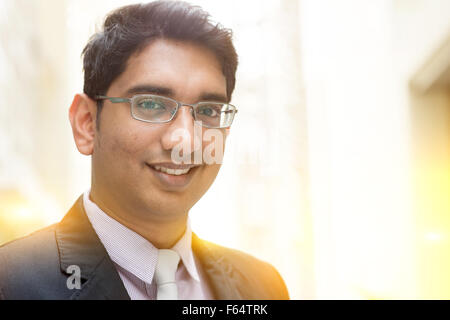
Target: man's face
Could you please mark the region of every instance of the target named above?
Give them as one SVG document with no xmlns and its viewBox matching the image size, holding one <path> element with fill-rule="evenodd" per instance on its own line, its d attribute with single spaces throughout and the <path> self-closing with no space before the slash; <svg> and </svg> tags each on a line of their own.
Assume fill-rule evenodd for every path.
<svg viewBox="0 0 450 320">
<path fill-rule="evenodd" d="M 176 218 L 186 214 L 191 207 L 202 197 L 214 180 L 220 168 L 220 164 L 207 165 L 203 163 L 190 169 L 186 174 L 178 175 L 169 174 L 164 168 L 176 168 L 171 157 L 172 150 L 181 143 L 190 144 L 192 153 L 195 151 L 194 140 L 194 121 L 189 107 L 182 106 L 173 120 L 168 123 L 158 124 L 148 123 L 133 119 L 130 113 L 130 105 L 126 103 L 113 104 L 109 101 L 104 101 L 104 106 L 100 116 L 100 124 L 95 136 L 92 163 L 93 176 L 92 187 L 94 193 L 100 196 L 111 211 L 119 211 L 138 216 L 147 215 L 164 220 Z M 187 104 L 192 104 L 213 97 L 222 97 L 226 100 L 226 81 L 216 57 L 211 51 L 193 43 L 170 40 L 158 39 L 129 58 L 126 69 L 111 85 L 106 95 L 110 97 L 130 97 L 138 93 L 148 93 L 166 96 Z M 201 141 L 206 128 L 200 128 L 198 149 L 205 149 L 211 142 Z M 184 132 L 185 136 L 180 138 L 179 132 Z M 220 130 L 225 140 L 225 130 Z M 187 165 L 176 169 L 188 169 Z M 167 173 L 161 172 L 160 166 Z"/>
</svg>

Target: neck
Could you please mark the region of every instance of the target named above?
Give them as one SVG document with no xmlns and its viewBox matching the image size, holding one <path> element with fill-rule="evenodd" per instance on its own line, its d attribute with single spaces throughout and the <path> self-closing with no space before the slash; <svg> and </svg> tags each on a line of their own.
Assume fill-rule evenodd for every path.
<svg viewBox="0 0 450 320">
<path fill-rule="evenodd" d="M 182 219 L 169 220 L 153 219 L 149 214 L 145 215 L 145 219 L 137 215 L 127 214 L 127 210 L 123 210 L 119 208 L 107 204 L 111 203 L 92 190 L 91 190 L 89 198 L 93 202 L 105 213 L 120 223 L 143 237 L 159 249 L 168 249 L 174 246 L 186 231 L 187 219 L 187 215 Z"/>
</svg>

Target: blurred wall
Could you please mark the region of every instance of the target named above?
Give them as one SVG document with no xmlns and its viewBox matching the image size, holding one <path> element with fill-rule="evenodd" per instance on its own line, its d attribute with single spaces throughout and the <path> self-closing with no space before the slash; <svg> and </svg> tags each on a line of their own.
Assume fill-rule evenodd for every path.
<svg viewBox="0 0 450 320">
<path fill-rule="evenodd" d="M 420 282 L 421 294 L 431 298 L 437 298 L 449 295 L 450 279 L 448 272 L 450 265 L 450 246 L 449 232 L 450 226 L 450 85 L 450 33 L 447 33 L 442 43 L 434 49 L 422 66 L 412 77 L 410 90 L 412 133 L 414 142 L 413 155 L 414 173 L 413 177 L 414 185 L 414 210 L 417 232 L 416 242 L 418 253 L 418 266 L 421 275 Z"/>
<path fill-rule="evenodd" d="M 33 230 L 38 226 L 55 221 L 60 214 L 60 204 L 71 198 L 66 187 L 70 169 L 68 162 L 68 150 L 73 147 L 70 142 L 70 131 L 67 125 L 67 106 L 70 98 L 67 85 L 66 38 L 65 29 L 57 26 L 65 26 L 65 1 L 60 1 L 52 3 L 47 1 L 3 0 L 0 4 L 0 84 L 1 101 L 0 106 L 0 196 L 1 200 L 0 217 L 2 224 L 0 235 L 0 243 Z"/>
<path fill-rule="evenodd" d="M 435 218 L 425 211 L 417 210 L 418 181 L 414 178 L 418 172 L 414 159 L 414 149 L 421 154 L 428 152 L 417 144 L 416 125 L 424 124 L 436 116 L 441 117 L 440 126 L 445 129 L 448 124 L 445 102 L 440 102 L 441 112 L 432 110 L 426 118 L 417 118 L 418 122 L 411 121 L 414 110 L 410 96 L 410 82 L 413 75 L 445 39 L 450 29 L 450 1 L 355 1 L 351 0 L 333 1 L 316 1 L 302 0 L 302 63 L 304 67 L 309 135 L 311 178 L 311 203 L 313 220 L 316 287 L 316 298 L 419 298 L 448 297 L 450 293 L 445 281 L 439 283 L 432 279 L 446 279 L 443 268 L 439 267 L 450 256 L 446 247 L 441 245 L 449 235 L 450 226 L 442 210 L 430 209 L 440 217 Z M 437 190 L 436 181 L 429 180 L 419 188 Z M 442 224 L 438 230 L 424 227 L 424 221 Z M 444 205 L 449 196 L 443 189 L 443 195 L 434 204 Z M 438 148 L 447 148 L 448 137 L 437 142 Z M 432 248 L 433 255 L 427 254 L 425 247 Z M 435 107 L 429 99 L 428 106 Z M 421 199 L 430 199 L 426 194 Z M 439 269 L 438 275 L 431 275 Z M 448 161 L 444 167 L 448 171 Z M 440 157 L 444 164 L 446 158 Z"/>
</svg>

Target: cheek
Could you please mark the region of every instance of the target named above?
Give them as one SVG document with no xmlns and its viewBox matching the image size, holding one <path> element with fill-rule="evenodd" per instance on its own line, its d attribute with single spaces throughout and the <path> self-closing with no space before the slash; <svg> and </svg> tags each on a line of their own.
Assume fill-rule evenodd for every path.
<svg viewBox="0 0 450 320">
<path fill-rule="evenodd" d="M 129 107 L 118 105 L 114 105 L 115 108 L 104 109 L 111 106 L 104 106 L 101 114 L 100 123 L 100 129 L 98 143 L 98 147 L 104 152 L 113 155 L 121 154 L 124 156 L 134 154 L 138 152 L 140 143 L 137 127 L 134 125 L 133 120 L 129 114 Z"/>
<path fill-rule="evenodd" d="M 111 157 L 117 157 L 116 160 L 119 161 L 119 160 L 132 155 L 138 153 L 139 149 L 139 141 L 138 136 L 136 133 L 125 130 L 113 130 L 105 128 L 100 134 L 97 145 L 99 151 L 103 154 L 107 154 Z M 116 156 L 120 155 L 120 157 Z"/>
<path fill-rule="evenodd" d="M 122 135 L 116 139 L 118 145 L 120 142 L 120 146 L 123 151 L 129 154 L 135 154 L 140 153 L 148 149 L 155 139 L 154 135 L 153 135 L 147 130 L 140 130 L 137 128 L 131 128 L 125 132 L 122 132 Z"/>
<path fill-rule="evenodd" d="M 152 150 L 153 146 L 158 140 L 158 131 L 148 126 L 142 126 L 138 123 L 130 123 L 129 121 L 125 121 L 120 124 L 113 124 L 107 128 L 105 127 L 100 136 L 98 143 L 98 147 L 101 152 L 108 155 L 109 161 L 117 164 L 122 163 L 128 163 L 128 166 L 132 163 L 135 163 L 145 161 L 145 154 Z M 121 170 L 125 168 L 117 168 Z M 132 169 L 128 167 L 125 169 Z"/>
<path fill-rule="evenodd" d="M 214 164 L 212 165 L 208 165 L 206 166 L 201 178 L 199 189 L 200 189 L 200 196 L 202 196 L 210 187 L 215 180 L 222 165 L 218 164 Z"/>
<path fill-rule="evenodd" d="M 186 193 L 187 198 L 190 203 L 190 205 L 194 205 L 208 190 L 212 184 L 215 180 L 217 176 L 221 166 L 217 164 L 204 166 L 200 172 L 198 172 L 198 175 L 194 182 L 189 189 L 190 191 Z"/>
</svg>

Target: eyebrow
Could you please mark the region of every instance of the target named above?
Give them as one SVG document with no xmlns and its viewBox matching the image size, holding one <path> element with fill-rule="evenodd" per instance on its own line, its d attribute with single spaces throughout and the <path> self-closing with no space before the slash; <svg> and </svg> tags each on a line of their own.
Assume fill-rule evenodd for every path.
<svg viewBox="0 0 450 320">
<path fill-rule="evenodd" d="M 137 85 L 127 90 L 125 94 L 130 95 L 140 93 L 145 93 L 150 94 L 161 95 L 170 97 L 174 97 L 174 92 L 171 88 L 149 85 Z M 199 101 L 214 101 L 227 103 L 228 101 L 227 97 L 222 94 L 205 92 L 200 95 Z"/>
<path fill-rule="evenodd" d="M 203 101 L 214 101 L 228 103 L 228 98 L 221 94 L 209 93 L 205 93 L 200 96 L 200 100 Z"/>
<path fill-rule="evenodd" d="M 147 93 L 160 95 L 173 96 L 173 92 L 174 91 L 169 88 L 156 86 L 144 85 L 138 85 L 127 90 L 126 94 L 131 95 L 131 94 L 142 93 Z"/>
</svg>

